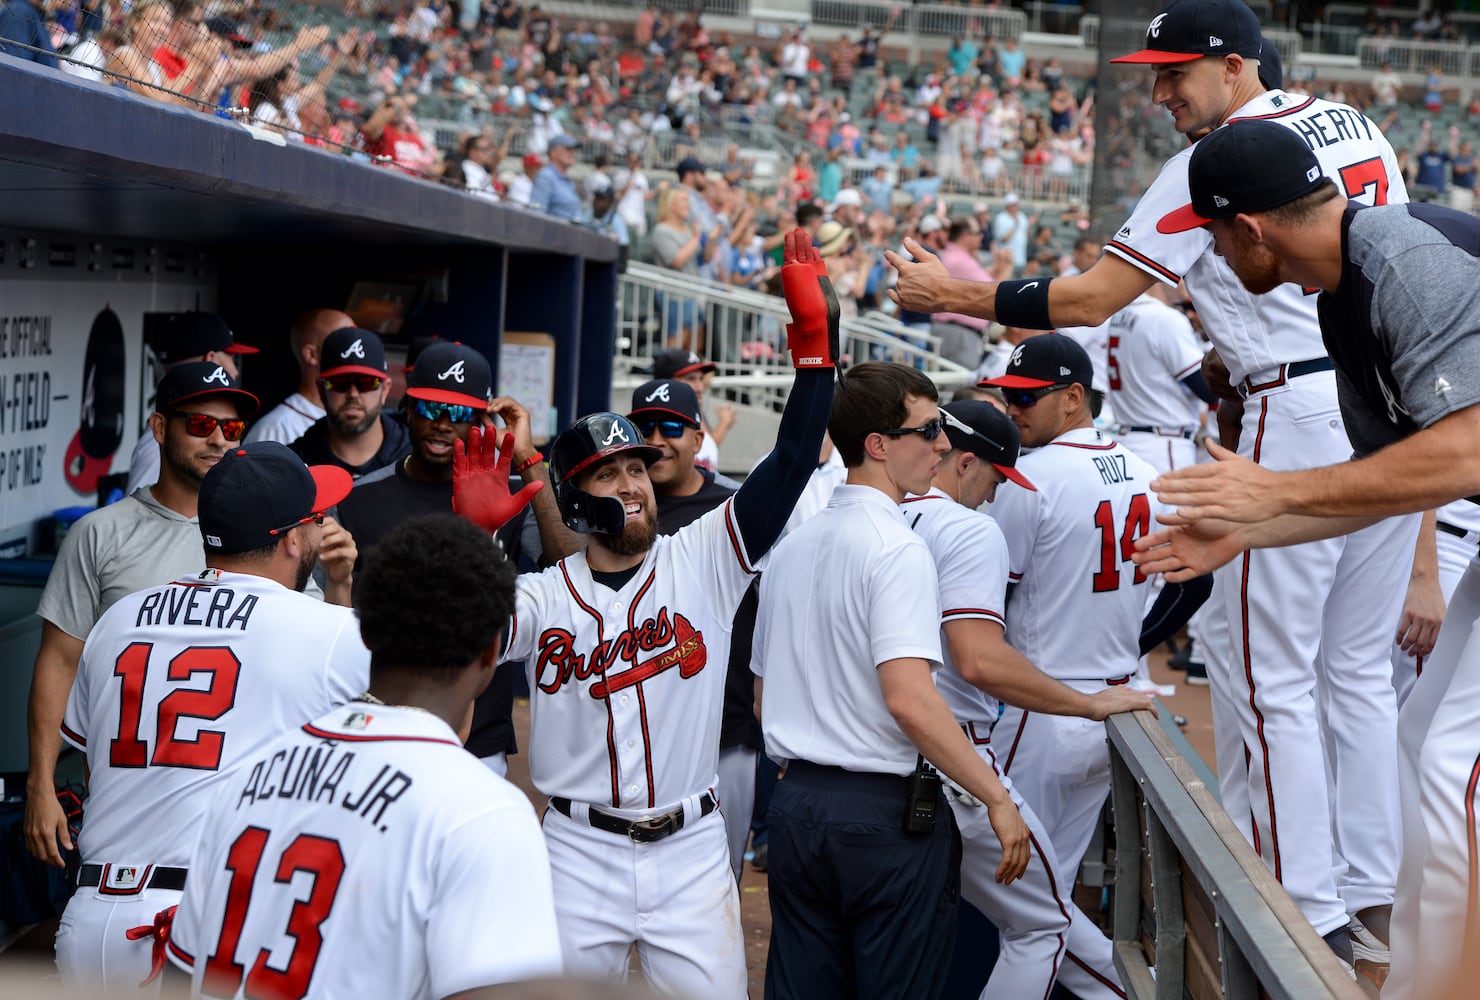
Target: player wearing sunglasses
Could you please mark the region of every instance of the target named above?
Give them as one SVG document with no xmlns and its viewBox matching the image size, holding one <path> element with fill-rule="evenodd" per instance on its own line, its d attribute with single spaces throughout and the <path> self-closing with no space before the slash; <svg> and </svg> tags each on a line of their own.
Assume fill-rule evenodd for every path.
<svg viewBox="0 0 1480 1000">
<path fill-rule="evenodd" d="M 648 470 L 657 503 L 660 534 L 669 534 L 716 506 L 737 489 L 739 484 L 699 466 L 697 459 L 706 440 L 698 394 L 686 381 L 674 378 L 649 381 L 634 390 L 629 416 L 646 443 L 662 453 Z"/>
<path fill-rule="evenodd" d="M 405 459 L 412 446 L 405 426 L 382 411 L 390 390 L 390 378 L 383 344 L 375 333 L 350 326 L 327 335 L 321 348 L 318 387 L 327 412 L 290 446 L 306 463 L 338 465 L 357 479 Z"/>
</svg>

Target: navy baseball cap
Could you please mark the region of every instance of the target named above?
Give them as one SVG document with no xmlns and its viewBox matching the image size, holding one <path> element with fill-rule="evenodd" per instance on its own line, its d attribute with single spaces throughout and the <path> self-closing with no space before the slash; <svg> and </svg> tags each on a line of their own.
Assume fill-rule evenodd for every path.
<svg viewBox="0 0 1480 1000">
<path fill-rule="evenodd" d="M 481 353 L 466 345 L 451 341 L 443 341 L 429 344 L 418 356 L 414 367 L 407 375 L 407 397 L 474 407 L 479 410 L 486 410 L 492 397 L 492 378 L 489 363 Z"/>
<path fill-rule="evenodd" d="M 173 364 L 187 358 L 199 358 L 214 351 L 235 354 L 248 354 L 259 353 L 257 348 L 237 343 L 231 330 L 222 318 L 213 313 L 192 311 L 176 315 L 168 321 L 159 355 L 164 364 Z"/>
<path fill-rule="evenodd" d="M 1243 0 L 1173 0 L 1153 17 L 1147 28 L 1145 49 L 1112 59 L 1112 63 L 1165 64 L 1193 61 L 1208 56 L 1240 55 L 1246 58 L 1261 58 L 1262 36 L 1258 18 Z"/>
<path fill-rule="evenodd" d="M 633 392 L 632 409 L 627 416 L 634 421 L 643 416 L 658 420 L 679 420 L 694 428 L 701 427 L 702 417 L 697 395 L 691 386 L 681 381 L 670 379 L 656 379 L 643 384 Z"/>
<path fill-rule="evenodd" d="M 205 360 L 178 365 L 167 372 L 157 385 L 155 393 L 155 410 L 164 414 L 188 401 L 211 397 L 223 397 L 234 404 L 240 417 L 244 418 L 254 416 L 260 408 L 260 401 L 255 395 L 241 388 L 238 382 L 221 366 Z"/>
<path fill-rule="evenodd" d="M 1018 345 L 1011 356 L 1005 374 L 997 378 L 982 381 L 977 385 L 1013 389 L 1034 389 L 1078 383 L 1090 389 L 1093 381 L 1093 365 L 1087 352 L 1077 341 L 1063 334 L 1049 333 L 1031 337 Z"/>
<path fill-rule="evenodd" d="M 986 461 L 1009 480 L 1026 489 L 1036 491 L 1036 487 L 1014 467 L 1020 452 L 1020 436 L 1016 427 L 1005 413 L 987 402 L 978 400 L 957 400 L 940 406 L 947 436 L 953 448 L 968 451 Z"/>
<path fill-rule="evenodd" d="M 665 379 L 676 378 L 697 371 L 718 372 L 718 365 L 705 360 L 695 352 L 680 348 L 675 348 L 662 351 L 654 359 L 652 373 L 656 379 Z"/>
<path fill-rule="evenodd" d="M 1295 132 L 1272 122 L 1251 119 L 1232 122 L 1213 131 L 1195 144 L 1190 159 L 1188 181 L 1192 202 L 1163 216 L 1156 225 L 1159 233 L 1178 233 L 1201 227 L 1212 220 L 1272 210 L 1313 192 L 1326 181 L 1314 153 Z"/>
<path fill-rule="evenodd" d="M 333 332 L 325 338 L 320 351 L 320 377 L 324 378 L 348 374 L 359 374 L 384 378 L 388 376 L 388 366 L 383 343 L 377 334 L 367 330 L 347 326 Z"/>
<path fill-rule="evenodd" d="M 256 441 L 230 450 L 206 473 L 199 491 L 198 515 L 199 527 L 207 552 L 235 554 L 271 545 L 287 531 L 334 506 L 349 494 L 354 483 L 349 473 L 336 465 L 308 466 L 286 446 L 274 441 Z"/>
<path fill-rule="evenodd" d="M 1262 36 L 1262 48 L 1260 56 L 1257 77 L 1266 90 L 1276 90 L 1283 89 L 1284 75 L 1282 60 L 1277 49 L 1272 41 L 1266 36 Z"/>
</svg>

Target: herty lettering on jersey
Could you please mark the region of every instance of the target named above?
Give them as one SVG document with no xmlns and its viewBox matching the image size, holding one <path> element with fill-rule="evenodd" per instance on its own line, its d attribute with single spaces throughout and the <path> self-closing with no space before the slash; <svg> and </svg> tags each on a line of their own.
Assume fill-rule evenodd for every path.
<svg viewBox="0 0 1480 1000">
<path fill-rule="evenodd" d="M 1306 115 L 1296 116 L 1289 119 L 1288 124 L 1305 142 L 1313 150 L 1333 145 L 1346 140 L 1371 140 L 1374 134 L 1371 124 L 1365 116 L 1347 107 L 1334 107 L 1319 110 Z"/>
<path fill-rule="evenodd" d="M 136 618 L 136 627 L 167 625 L 185 625 L 219 629 L 237 628 L 246 632 L 251 614 L 257 604 L 258 596 L 246 595 L 239 598 L 231 588 L 173 585 L 148 595 L 140 605 Z"/>
<path fill-rule="evenodd" d="M 351 773 L 356 757 L 356 753 L 332 742 L 279 749 L 268 760 L 254 762 L 238 800 L 237 810 L 274 798 L 289 799 L 334 805 L 369 822 L 383 832 L 387 829 L 381 822 L 388 807 L 395 803 L 412 787 L 413 778 L 385 764 L 368 781 L 364 773 Z"/>
<path fill-rule="evenodd" d="M 595 676 L 602 678 L 589 687 L 592 699 L 603 700 L 618 691 L 637 685 L 675 667 L 681 678 L 692 678 L 706 666 L 707 653 L 702 634 L 681 614 L 672 615 L 665 606 L 652 618 L 599 643 L 587 653 L 576 652 L 576 637 L 567 630 L 552 627 L 541 634 L 537 643 L 536 684 L 542 692 L 554 695 L 573 680 L 579 683 Z M 639 662 L 639 655 L 662 649 L 662 653 Z M 611 672 L 618 664 L 631 664 L 626 670 Z"/>
</svg>

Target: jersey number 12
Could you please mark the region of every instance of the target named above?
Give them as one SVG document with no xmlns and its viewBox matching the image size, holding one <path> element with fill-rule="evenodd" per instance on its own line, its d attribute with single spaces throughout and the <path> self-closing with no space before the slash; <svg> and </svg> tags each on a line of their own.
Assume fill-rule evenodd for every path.
<svg viewBox="0 0 1480 1000">
<path fill-rule="evenodd" d="M 144 690 L 153 648 L 151 643 L 136 642 L 129 645 L 116 660 L 113 674 L 121 680 L 119 736 L 111 742 L 109 764 L 118 768 L 141 768 L 149 766 L 179 767 L 215 771 L 220 764 L 225 732 L 201 729 L 194 739 L 179 739 L 175 733 L 180 719 L 217 720 L 234 706 L 241 663 L 229 647 L 188 647 L 169 661 L 167 676 L 169 681 L 188 681 L 198 674 L 209 674 L 209 685 L 205 690 L 181 689 L 172 691 L 157 704 L 156 743 L 152 754 L 140 734 Z"/>
<path fill-rule="evenodd" d="M 1100 593 L 1117 590 L 1121 582 L 1120 563 L 1132 560 L 1135 540 L 1149 532 L 1151 518 L 1149 502 L 1146 494 L 1134 494 L 1131 499 L 1125 522 L 1118 532 L 1111 500 L 1102 500 L 1095 510 L 1094 523 L 1101 536 L 1100 568 L 1092 575 L 1093 592 Z M 1143 583 L 1146 577 L 1138 566 L 1134 574 L 1133 584 Z M 1117 541 L 1119 550 L 1117 559 Z"/>
</svg>

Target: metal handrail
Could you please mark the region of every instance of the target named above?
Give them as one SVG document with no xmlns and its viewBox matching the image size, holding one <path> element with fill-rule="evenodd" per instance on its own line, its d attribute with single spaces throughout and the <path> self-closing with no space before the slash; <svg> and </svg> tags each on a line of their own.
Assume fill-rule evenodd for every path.
<svg viewBox="0 0 1480 1000">
<path fill-rule="evenodd" d="M 1206 994 L 1188 981 L 1216 968 L 1223 996 L 1302 1000 L 1318 996 L 1354 1000 L 1365 995 L 1240 833 L 1208 787 L 1148 712 L 1111 716 L 1106 722 L 1111 757 L 1112 803 L 1117 842 L 1114 899 L 1114 959 L 1129 998 L 1167 1000 Z M 1188 961 L 1195 952 L 1202 962 Z"/>
</svg>

